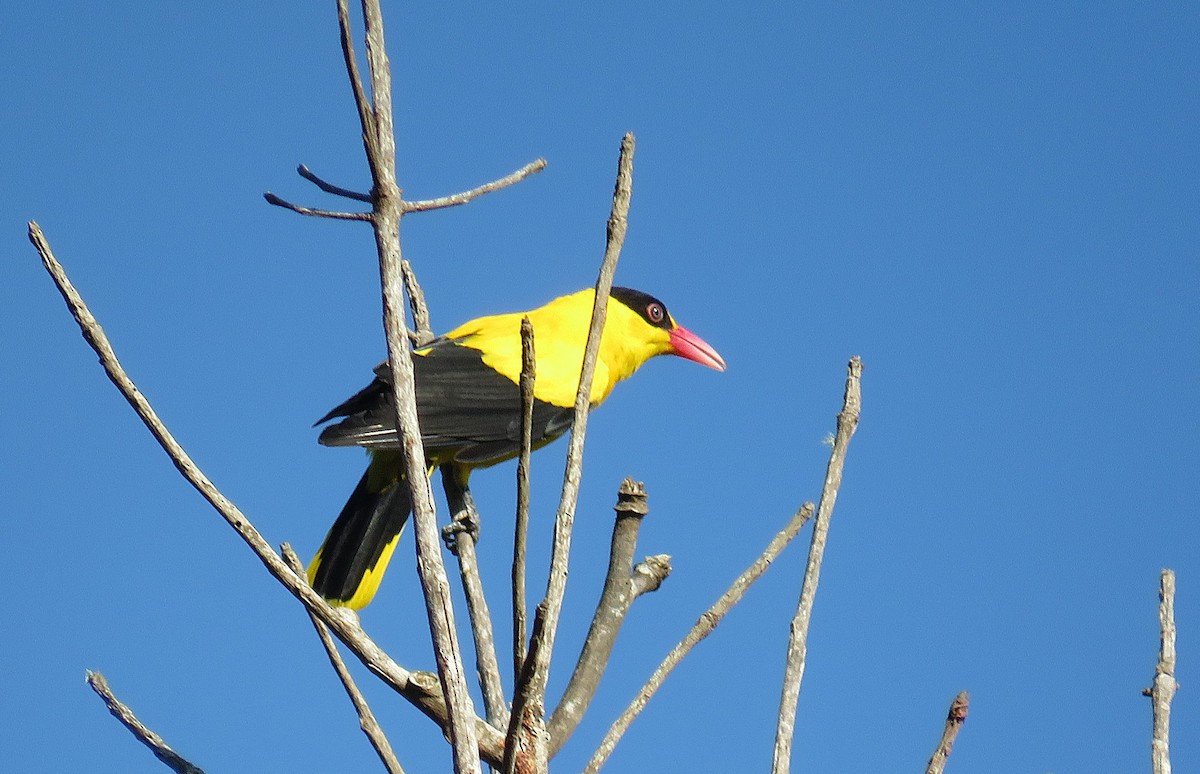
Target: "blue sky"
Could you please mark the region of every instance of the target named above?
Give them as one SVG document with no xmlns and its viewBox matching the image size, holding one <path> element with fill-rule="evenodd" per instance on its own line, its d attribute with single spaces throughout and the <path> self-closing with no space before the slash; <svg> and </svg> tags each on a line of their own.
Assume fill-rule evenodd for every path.
<svg viewBox="0 0 1200 774">
<path fill-rule="evenodd" d="M 1149 685 L 1158 648 L 1158 570 L 1177 569 L 1180 660 L 1173 738 L 1176 770 L 1200 769 L 1200 706 L 1193 691 L 1200 551 L 1199 416 L 1200 11 L 1188 3 L 659 5 L 624 3 L 583 8 L 386 5 L 403 183 L 413 199 L 461 191 L 546 156 L 546 173 L 466 207 L 406 218 L 402 238 L 442 331 L 478 314 L 525 309 L 595 281 L 621 133 L 638 135 L 631 226 L 617 281 L 654 293 L 729 361 L 724 375 L 675 360 L 650 363 L 593 417 L 555 687 L 562 688 L 600 587 L 617 484 L 628 474 L 646 482 L 652 508 L 638 552 L 673 554 L 674 575 L 630 614 L 609 678 L 559 766 L 577 770 L 654 665 L 803 502 L 818 495 L 848 357 L 865 360 L 863 421 L 851 449 L 816 606 L 797 726 L 796 768 L 858 772 L 914 771 L 928 760 L 955 692 L 972 691 L 972 712 L 949 765 L 952 772 L 1080 772 L 1148 769 Z M 6 556 L 0 575 L 9 597 L 0 739 L 13 771 L 162 771 L 83 685 L 84 669 L 99 669 L 154 730 L 208 771 L 371 771 L 375 760 L 301 610 L 176 473 L 98 368 L 25 238 L 25 221 L 37 219 L 136 381 L 199 464 L 272 540 L 312 553 L 361 472 L 361 454 L 316 446 L 312 421 L 366 382 L 383 352 L 372 239 L 366 226 L 301 218 L 264 204 L 262 191 L 318 206 L 339 206 L 293 174 L 298 162 L 351 189 L 369 186 L 329 3 L 95 4 L 52 2 L 11 7 L 0 35 L 0 315 L 4 328 Z M 768 765 L 786 641 L 809 532 L 684 665 L 619 746 L 610 770 L 764 770 Z M 364 624 L 403 664 L 428 669 L 427 640 L 407 541 Z M 475 475 L 493 609 L 502 607 L 514 476 L 511 464 Z M 409 771 L 447 770 L 439 733 L 402 701 L 365 679 L 372 702 Z M 537 456 L 534 526 L 547 536 L 565 443 Z"/>
</svg>

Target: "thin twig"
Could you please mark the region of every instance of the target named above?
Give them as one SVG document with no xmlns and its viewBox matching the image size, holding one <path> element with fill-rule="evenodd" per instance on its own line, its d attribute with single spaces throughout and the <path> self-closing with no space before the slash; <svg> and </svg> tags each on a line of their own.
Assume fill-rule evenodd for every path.
<svg viewBox="0 0 1200 774">
<path fill-rule="evenodd" d="M 337 186 L 324 180 L 311 171 L 305 164 L 299 164 L 297 170 L 298 174 L 316 185 L 325 192 L 371 204 L 373 200 L 370 195 Z"/>
<path fill-rule="evenodd" d="M 508 726 L 508 707 L 501 680 L 491 616 L 484 591 L 475 550 L 479 523 L 479 516 L 470 490 L 462 485 L 456 475 L 453 465 L 443 465 L 441 469 L 441 476 L 451 515 L 451 523 L 443 532 L 452 531 L 453 545 L 452 551 L 458 557 L 461 578 L 474 640 L 476 656 L 476 670 L 489 723 L 499 728 Z"/>
<path fill-rule="evenodd" d="M 517 500 L 514 541 L 514 553 L 511 573 L 512 591 L 512 622 L 514 675 L 520 674 L 526 662 L 527 650 L 527 628 L 526 624 L 527 608 L 526 585 L 527 544 L 530 498 L 530 464 L 532 440 L 532 422 L 534 403 L 535 369 L 536 365 L 534 332 L 529 317 L 523 317 L 521 325 L 522 347 L 522 369 L 519 381 L 522 405 L 521 446 L 517 470 Z"/>
<path fill-rule="evenodd" d="M 812 516 L 814 509 L 813 503 L 805 503 L 779 533 L 775 535 L 761 555 L 741 574 L 712 606 L 702 614 L 680 643 L 672 649 L 639 691 L 635 698 L 612 725 L 584 770 L 585 774 L 598 772 L 610 755 L 621 738 L 673 670 L 692 649 L 718 626 L 729 610 L 743 598 L 750 588 L 793 539 Z"/>
<path fill-rule="evenodd" d="M 387 738 L 345 664 L 327 627 L 317 616 L 310 612 L 308 614 L 320 639 L 329 660 L 348 695 L 359 717 L 360 727 L 377 753 L 385 767 L 392 774 L 404 774 L 404 770 L 398 760 Z M 281 547 L 281 552 L 291 569 L 299 576 L 305 576 L 304 565 L 289 544 L 285 543 Z"/>
<path fill-rule="evenodd" d="M 373 218 L 371 213 L 332 211 L 301 206 L 290 202 L 270 192 L 263 194 L 265 200 L 270 204 L 284 208 L 303 215 L 333 219 L 360 221 L 369 221 Z"/>
<path fill-rule="evenodd" d="M 238 534 L 275 578 L 308 609 L 319 617 L 355 654 L 366 667 L 443 727 L 447 722 L 445 702 L 438 686 L 424 679 L 422 673 L 409 671 L 400 666 L 366 634 L 351 611 L 331 608 L 308 584 L 303 575 L 296 575 L 262 537 L 241 511 L 216 488 L 174 438 L 123 368 L 103 330 L 57 260 L 37 223 L 29 222 L 29 236 L 86 340 L 98 357 L 109 378 L 125 398 L 183 476 Z M 480 740 L 480 752 L 490 762 L 498 763 L 503 753 L 503 736 L 483 720 L 476 719 L 475 728 Z"/>
<path fill-rule="evenodd" d="M 849 360 L 843 407 L 837 418 L 836 434 L 827 469 L 796 613 L 792 621 L 777 725 L 773 759 L 773 774 L 785 774 L 789 771 L 798 697 L 806 662 L 807 639 L 824 550 L 831 518 L 841 483 L 848 445 L 857 427 L 861 411 L 861 377 L 863 365 L 860 358 L 856 356 Z"/>
<path fill-rule="evenodd" d="M 338 0 L 337 6 L 340 42 L 357 112 L 360 120 L 365 153 L 372 168 L 373 178 L 375 177 L 374 165 L 379 153 L 378 134 L 374 113 L 365 91 L 353 45 L 353 37 L 349 15 L 348 0 Z"/>
<path fill-rule="evenodd" d="M 1153 717 L 1152 748 L 1152 771 L 1156 774 L 1171 774 L 1171 765 L 1169 750 L 1169 738 L 1171 703 L 1178 688 L 1178 684 L 1175 678 L 1176 658 L 1176 629 L 1174 617 L 1175 573 L 1169 569 L 1163 569 L 1160 578 L 1160 603 L 1159 610 L 1160 632 L 1160 654 L 1152 687 L 1142 693 L 1151 697 Z"/>
<path fill-rule="evenodd" d="M 575 668 L 561 699 L 546 725 L 551 741 L 551 757 L 558 752 L 576 729 L 592 700 L 611 657 L 618 634 L 632 603 L 645 592 L 657 589 L 670 571 L 669 557 L 656 557 L 634 567 L 633 560 L 641 525 L 649 510 L 644 484 L 626 478 L 619 487 L 608 568 L 602 592 Z"/>
<path fill-rule="evenodd" d="M 465 192 L 428 200 L 408 201 L 404 202 L 404 212 L 424 211 L 451 207 L 465 204 L 478 197 L 512 185 L 524 179 L 545 169 L 547 165 L 546 159 L 540 158 L 506 176 Z"/>
<path fill-rule="evenodd" d="M 116 698 L 103 675 L 99 672 L 87 671 L 86 679 L 90 687 L 102 698 L 111 714 L 115 717 L 162 762 L 178 774 L 204 774 L 202 770 L 180 756 L 157 734 L 144 725 L 135 715 L 131 709 Z"/>
<path fill-rule="evenodd" d="M 545 609 L 545 643 L 539 648 L 534 670 L 533 689 L 538 704 L 543 705 L 548 672 L 565 592 L 572 532 L 581 478 L 583 448 L 597 357 L 615 270 L 626 233 L 632 185 L 633 157 L 636 142 L 632 133 L 627 133 L 622 141 L 612 208 L 608 222 L 606 251 L 595 288 L 594 306 L 585 351 L 569 441 L 562 493 L 556 517 L 551 556 L 551 563 L 543 605 Z"/>
<path fill-rule="evenodd" d="M 430 316 L 423 291 L 417 280 L 414 270 L 408 260 L 402 260 L 401 268 L 408 293 L 410 310 L 412 314 L 415 328 L 413 339 L 414 345 L 418 347 L 428 343 L 434 339 Z"/>
<path fill-rule="evenodd" d="M 940 741 L 927 766 L 926 774 L 942 774 L 958 733 L 967 717 L 969 709 L 969 695 L 967 691 L 962 691 L 956 697 L 951 704 Z"/>
</svg>

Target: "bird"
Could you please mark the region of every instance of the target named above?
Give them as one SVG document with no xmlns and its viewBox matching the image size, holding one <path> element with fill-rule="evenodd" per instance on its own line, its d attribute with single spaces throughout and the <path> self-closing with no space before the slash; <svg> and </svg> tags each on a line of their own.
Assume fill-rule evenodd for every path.
<svg viewBox="0 0 1200 774">
<path fill-rule="evenodd" d="M 515 458 L 520 452 L 522 415 L 519 381 L 522 365 L 521 321 L 527 315 L 534 329 L 535 369 L 532 448 L 541 448 L 570 429 L 596 291 L 590 288 L 557 298 L 532 311 L 478 317 L 413 350 L 414 390 L 422 443 L 429 469 L 448 465 L 464 487 L 471 471 Z M 375 380 L 314 423 L 315 427 L 340 418 L 322 430 L 317 442 L 330 447 L 360 446 L 367 449 L 371 462 L 306 570 L 311 586 L 331 605 L 360 610 L 372 601 L 412 508 L 387 361 L 374 368 Z M 653 357 L 672 354 L 722 372 L 727 364 L 712 346 L 674 321 L 663 302 L 646 293 L 623 287 L 612 287 L 589 399 L 593 409 L 604 401 L 617 383 L 629 377 Z"/>
</svg>

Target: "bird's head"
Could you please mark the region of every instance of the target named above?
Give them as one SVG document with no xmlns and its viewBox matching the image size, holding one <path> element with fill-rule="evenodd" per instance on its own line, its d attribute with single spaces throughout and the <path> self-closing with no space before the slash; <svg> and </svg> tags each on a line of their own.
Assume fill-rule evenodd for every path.
<svg viewBox="0 0 1200 774">
<path fill-rule="evenodd" d="M 672 354 L 720 371 L 726 370 L 726 363 L 713 347 L 698 336 L 675 322 L 662 302 L 646 293 L 623 287 L 612 287 L 611 298 L 629 309 L 651 328 L 646 334 L 647 344 L 655 348 L 654 354 Z"/>
</svg>

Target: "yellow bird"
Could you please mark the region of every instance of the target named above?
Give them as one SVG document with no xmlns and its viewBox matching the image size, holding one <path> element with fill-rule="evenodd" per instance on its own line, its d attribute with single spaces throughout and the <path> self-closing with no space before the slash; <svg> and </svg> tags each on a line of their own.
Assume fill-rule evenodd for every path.
<svg viewBox="0 0 1200 774">
<path fill-rule="evenodd" d="M 528 315 L 534 330 L 536 355 L 532 446 L 538 449 L 565 433 L 571 426 L 595 291 L 587 289 L 556 299 L 532 311 L 482 317 L 466 323 L 413 352 L 417 412 L 426 459 L 431 468 L 451 464 L 463 485 L 472 469 L 490 466 L 517 456 L 520 447 L 521 407 L 519 380 L 522 365 L 520 321 Z M 371 462 L 308 568 L 309 583 L 331 604 L 359 609 L 371 602 L 411 511 L 411 496 L 405 475 L 386 362 L 375 369 L 375 381 L 318 420 L 317 425 L 342 416 L 343 420 L 324 429 L 318 441 L 326 446 L 363 446 L 370 454 Z M 615 286 L 611 292 L 590 397 L 592 408 L 604 402 L 617 382 L 627 378 L 652 357 L 671 353 L 723 372 L 726 366 L 720 355 L 699 337 L 675 323 L 662 301 L 639 291 Z"/>
</svg>

